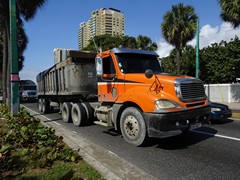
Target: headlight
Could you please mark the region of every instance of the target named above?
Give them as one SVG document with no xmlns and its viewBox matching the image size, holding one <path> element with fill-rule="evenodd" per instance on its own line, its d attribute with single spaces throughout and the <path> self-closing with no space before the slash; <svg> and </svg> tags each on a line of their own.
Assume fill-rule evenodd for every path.
<svg viewBox="0 0 240 180">
<path fill-rule="evenodd" d="M 164 109 L 177 108 L 181 108 L 181 106 L 175 102 L 165 99 L 160 99 L 162 100 L 157 100 L 155 101 L 155 105 L 157 109 Z"/>
<path fill-rule="evenodd" d="M 212 113 L 213 112 L 220 111 L 222 110 L 219 108 L 211 108 Z"/>
<path fill-rule="evenodd" d="M 28 96 L 28 93 L 27 92 L 23 92 L 22 95 L 23 96 Z"/>
</svg>

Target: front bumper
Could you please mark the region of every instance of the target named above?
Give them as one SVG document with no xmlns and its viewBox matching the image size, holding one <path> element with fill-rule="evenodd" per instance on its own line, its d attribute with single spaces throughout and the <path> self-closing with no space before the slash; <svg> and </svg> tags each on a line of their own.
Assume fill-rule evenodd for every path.
<svg viewBox="0 0 240 180">
<path fill-rule="evenodd" d="M 163 113 L 159 114 L 155 113 L 144 113 L 144 117 L 146 122 L 149 137 L 160 137 L 171 136 L 171 132 L 173 135 L 177 133 L 175 132 L 185 131 L 189 130 L 192 127 L 196 125 L 202 125 L 208 123 L 210 115 L 211 109 L 209 105 L 205 107 L 191 110 L 178 112 L 170 113 Z"/>
<path fill-rule="evenodd" d="M 212 112 L 211 113 L 210 119 L 212 120 L 225 119 L 232 117 L 232 113 L 231 109 L 229 109 L 227 110 Z"/>
</svg>

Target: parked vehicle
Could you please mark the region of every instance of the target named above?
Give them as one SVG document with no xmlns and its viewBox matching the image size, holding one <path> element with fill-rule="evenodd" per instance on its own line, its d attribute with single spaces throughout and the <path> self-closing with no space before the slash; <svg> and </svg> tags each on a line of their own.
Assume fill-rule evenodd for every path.
<svg viewBox="0 0 240 180">
<path fill-rule="evenodd" d="M 37 101 L 37 87 L 35 83 L 31 80 L 21 80 L 20 83 L 19 90 L 20 100 L 21 102 L 32 101 Z"/>
<path fill-rule="evenodd" d="M 212 102 L 211 105 L 211 114 L 210 119 L 213 120 L 226 119 L 232 117 L 232 113 L 231 109 L 229 109 L 228 105 L 223 104 L 214 102 Z"/>
<path fill-rule="evenodd" d="M 72 122 L 77 126 L 86 125 L 94 122 L 101 125 L 110 126 L 121 132 L 124 138 L 127 142 L 137 146 L 143 145 L 149 137 L 165 137 L 171 135 L 176 135 L 176 132 L 183 131 L 193 128 L 198 128 L 205 124 L 209 119 L 210 115 L 210 103 L 205 93 L 203 84 L 201 80 L 192 77 L 184 76 L 175 76 L 168 74 L 164 74 L 158 60 L 158 55 L 154 52 L 121 48 L 115 48 L 98 54 L 87 52 L 67 50 L 67 60 L 60 60 L 50 68 L 42 72 L 37 75 L 38 93 L 38 108 L 41 112 L 46 113 L 50 112 L 52 107 L 57 104 L 60 108 L 64 122 Z"/>
</svg>

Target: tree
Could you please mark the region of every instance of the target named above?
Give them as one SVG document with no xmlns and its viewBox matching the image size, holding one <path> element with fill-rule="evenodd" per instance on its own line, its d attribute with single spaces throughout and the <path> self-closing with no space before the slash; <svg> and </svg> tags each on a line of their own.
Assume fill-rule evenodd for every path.
<svg viewBox="0 0 240 180">
<path fill-rule="evenodd" d="M 220 15 L 223 21 L 228 22 L 230 22 L 232 24 L 233 28 L 238 28 L 240 25 L 240 0 L 218 0 L 218 2 L 221 8 L 221 12 Z"/>
<path fill-rule="evenodd" d="M 149 37 L 140 35 L 136 38 L 137 46 L 138 48 L 151 51 L 156 51 L 157 49 L 157 44 L 152 42 L 152 41 Z"/>
<path fill-rule="evenodd" d="M 195 76 L 195 50 L 192 46 L 188 45 L 185 45 L 187 46 L 181 48 L 181 55 L 180 59 L 181 63 L 181 68 L 182 66 L 180 73 L 183 74 L 190 76 Z M 171 49 L 170 55 L 167 57 L 161 59 L 161 62 L 165 72 L 173 74 L 177 74 L 176 67 L 176 56 L 177 52 L 175 47 L 172 51 Z"/>
<path fill-rule="evenodd" d="M 219 43 L 220 44 L 215 43 L 208 47 L 204 48 L 200 50 L 200 63 L 201 61 L 200 70 L 201 70 L 200 79 L 204 80 L 207 83 L 230 83 L 235 82 L 237 77 L 240 77 L 240 55 L 239 57 L 240 51 L 239 47 L 240 45 L 240 41 L 238 37 L 237 36 L 229 42 L 223 41 Z"/>
<path fill-rule="evenodd" d="M 95 36 L 93 41 L 93 39 L 91 39 L 89 45 L 87 47 L 83 48 L 83 50 L 94 51 L 99 51 L 101 49 L 103 51 L 108 50 L 106 49 L 111 49 L 115 47 L 120 47 L 118 46 L 122 45 L 122 37 L 120 36 L 112 36 L 108 34 L 103 35 Z M 94 46 L 96 45 L 97 47 Z M 95 44 L 94 42 L 95 41 Z"/>
<path fill-rule="evenodd" d="M 3 86 L 3 102 L 7 103 L 6 102 L 6 96 L 10 97 L 10 81 L 9 60 L 9 39 L 10 41 L 9 28 L 9 1 L 5 0 L 0 0 L 0 23 L 2 26 L 3 49 L 3 70 L 2 74 Z M 38 9 L 43 6 L 46 2 L 46 0 L 33 0 L 29 1 L 25 0 L 16 0 L 16 6 L 17 6 L 16 10 L 16 14 L 18 21 L 18 25 L 20 25 L 19 21 L 21 21 L 21 17 L 22 17 L 27 21 L 31 19 L 35 16 Z M 19 40 L 18 45 L 22 43 L 22 41 L 20 42 Z M 10 104 L 10 98 L 8 98 L 9 100 L 8 104 Z M 21 37 L 26 40 L 26 35 L 25 37 Z M 21 38 L 20 39 L 18 35 L 18 40 L 22 39 Z M 19 57 L 22 59 L 23 61 L 23 57 Z M 17 30 L 20 31 L 21 33 L 21 30 Z"/>
<path fill-rule="evenodd" d="M 172 9 L 165 14 L 163 23 L 161 25 L 162 32 L 163 36 L 167 42 L 174 46 L 175 46 L 177 53 L 177 74 L 180 74 L 180 52 L 181 48 L 185 46 L 187 42 L 193 39 L 196 33 L 197 24 L 197 20 L 198 18 L 194 11 L 194 8 L 191 6 L 184 6 L 183 2 L 178 4 L 179 5 L 173 6 L 172 5 Z"/>
<path fill-rule="evenodd" d="M 157 44 L 152 42 L 152 41 L 149 37 L 145 36 L 141 36 L 141 35 L 136 38 L 129 36 L 113 36 L 106 34 L 105 35 L 101 35 L 97 36 L 94 37 L 95 45 L 92 39 L 90 42 L 88 46 L 82 49 L 85 50 L 92 51 L 96 51 L 95 43 L 98 49 L 100 46 L 102 51 L 110 49 L 121 46 L 127 48 L 136 49 L 140 48 L 146 50 L 152 51 L 156 51 L 157 49 Z"/>
</svg>

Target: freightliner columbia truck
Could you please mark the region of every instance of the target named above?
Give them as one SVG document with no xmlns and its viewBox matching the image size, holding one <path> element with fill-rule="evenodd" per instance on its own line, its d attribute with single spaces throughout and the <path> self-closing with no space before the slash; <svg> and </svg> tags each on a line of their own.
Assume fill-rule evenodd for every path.
<svg viewBox="0 0 240 180">
<path fill-rule="evenodd" d="M 38 109 L 43 113 L 48 113 L 57 105 L 62 115 L 63 122 L 73 122 L 74 125 L 79 126 L 95 123 L 115 128 L 119 132 L 120 132 L 126 141 L 136 146 L 144 145 L 150 137 L 164 137 L 176 134 L 178 132 L 187 132 L 191 129 L 198 128 L 207 123 L 209 118 L 210 110 L 210 102 L 206 96 L 202 80 L 187 76 L 174 76 L 170 74 L 163 73 L 159 62 L 158 55 L 154 52 L 142 50 L 136 50 L 124 48 L 115 48 L 98 54 L 88 52 L 68 50 L 66 59 L 56 63 L 50 68 L 42 72 L 37 75 L 38 91 Z"/>
</svg>

